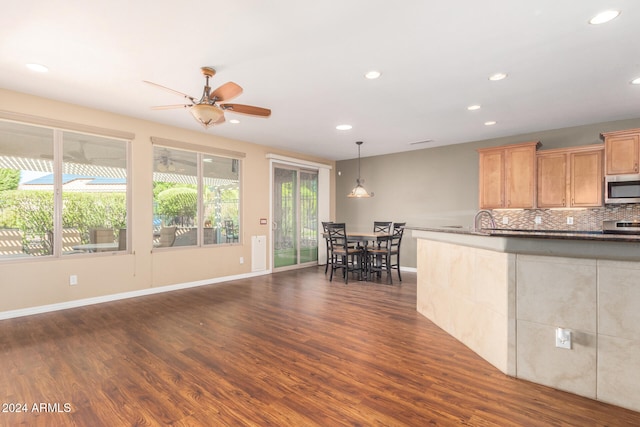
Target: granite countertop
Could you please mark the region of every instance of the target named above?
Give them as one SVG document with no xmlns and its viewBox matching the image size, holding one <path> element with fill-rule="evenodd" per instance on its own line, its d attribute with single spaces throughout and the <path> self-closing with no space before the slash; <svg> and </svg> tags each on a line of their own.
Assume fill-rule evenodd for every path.
<svg viewBox="0 0 640 427">
<path fill-rule="evenodd" d="M 475 231 L 467 227 L 454 225 L 452 226 L 428 227 L 409 226 L 405 227 L 406 229 L 423 231 L 449 233 L 468 235 L 481 236 L 518 237 L 523 238 L 546 239 L 606 241 L 621 242 L 631 242 L 636 243 L 640 242 L 640 235 L 630 234 L 620 234 L 604 233 L 601 231 L 577 230 L 548 230 L 516 229 L 483 229 L 480 231 Z"/>
</svg>

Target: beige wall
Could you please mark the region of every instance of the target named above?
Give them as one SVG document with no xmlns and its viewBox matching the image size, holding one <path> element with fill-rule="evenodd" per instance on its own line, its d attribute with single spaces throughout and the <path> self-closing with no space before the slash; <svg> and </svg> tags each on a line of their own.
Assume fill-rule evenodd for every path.
<svg viewBox="0 0 640 427">
<path fill-rule="evenodd" d="M 195 122 L 193 131 L 176 128 L 156 123 L 71 105 L 0 89 L 0 110 L 26 114 L 80 124 L 135 133 L 135 138 L 132 142 L 133 171 L 130 180 L 133 186 L 133 202 L 130 216 L 132 235 L 132 254 L 115 254 L 35 260 L 30 259 L 0 261 L 0 312 L 8 311 L 129 292 L 136 292 L 155 287 L 196 282 L 251 273 L 251 235 L 269 235 L 269 225 L 259 225 L 259 218 L 270 218 L 269 205 L 269 160 L 266 153 L 273 153 L 334 166 L 334 162 L 324 159 L 300 155 L 250 143 L 215 136 L 215 129 L 200 133 Z M 242 170 L 242 233 L 239 245 L 198 248 L 183 247 L 152 251 L 151 227 L 152 219 L 152 136 L 247 153 Z M 335 183 L 332 175 L 331 180 L 331 217 L 335 216 L 334 195 Z M 78 276 L 78 286 L 69 286 L 69 277 L 72 273 Z M 244 257 L 244 264 L 240 264 L 240 257 Z"/>
<path fill-rule="evenodd" d="M 471 226 L 478 207 L 478 148 L 496 146 L 536 140 L 543 143 L 539 150 L 600 143 L 599 133 L 640 127 L 640 118 L 627 120 L 536 132 L 520 135 L 465 143 L 449 146 L 429 148 L 383 156 L 363 157 L 361 161 L 361 176 L 365 181 L 364 187 L 376 195 L 370 199 L 350 199 L 345 196 L 353 189 L 357 175 L 357 159 L 336 162 L 336 171 L 341 173 L 336 178 L 336 221 L 346 222 L 349 229 L 356 231 L 369 231 L 374 220 L 386 220 L 398 222 L 407 222 L 407 226 L 432 227 L 454 225 Z M 416 239 L 406 238 L 402 244 L 402 267 L 416 267 Z M 366 154 L 366 143 L 362 149 Z"/>
</svg>

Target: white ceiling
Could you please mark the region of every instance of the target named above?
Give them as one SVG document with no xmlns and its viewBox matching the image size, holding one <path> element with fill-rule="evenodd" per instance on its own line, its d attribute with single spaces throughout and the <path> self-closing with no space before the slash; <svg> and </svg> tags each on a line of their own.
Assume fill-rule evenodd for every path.
<svg viewBox="0 0 640 427">
<path fill-rule="evenodd" d="M 0 16 L 0 87 L 203 132 L 338 160 L 357 157 L 356 140 L 363 140 L 362 157 L 591 123 L 640 117 L 640 86 L 628 83 L 640 75 L 640 1 L 634 0 L 404 0 L 395 2 L 374 0 L 273 1 L 255 0 L 157 0 L 150 2 L 123 0 L 22 0 L 2 9 Z M 273 109 L 269 119 L 225 113 L 242 121 L 204 130 L 185 109 L 154 111 L 150 106 L 182 103 L 181 97 L 142 83 L 146 79 L 199 98 L 205 85 L 199 67 L 212 65 L 217 71 L 210 84 L 214 88 L 230 80 L 244 87 L 244 93 L 233 101 Z M 617 19 L 597 27 L 586 22 L 595 14 L 609 8 L 623 11 Z M 43 63 L 51 71 L 42 75 L 26 69 L 25 63 Z M 373 68 L 384 73 L 378 80 L 367 80 L 362 75 Z M 488 81 L 489 74 L 506 71 L 508 78 L 499 82 Z M 351 131 L 336 131 L 336 124 L 351 123 Z M 467 111 L 470 104 L 482 104 L 480 111 Z M 488 120 L 498 121 L 493 127 L 483 125 Z M 431 144 L 408 144 L 431 139 Z"/>
</svg>

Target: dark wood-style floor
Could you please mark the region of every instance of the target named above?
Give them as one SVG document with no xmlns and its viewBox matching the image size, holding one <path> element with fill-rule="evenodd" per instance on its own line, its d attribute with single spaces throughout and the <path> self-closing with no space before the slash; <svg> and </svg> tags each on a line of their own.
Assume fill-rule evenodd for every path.
<svg viewBox="0 0 640 427">
<path fill-rule="evenodd" d="M 416 274 L 404 273 L 402 285 L 352 281 L 346 286 L 340 280 L 329 283 L 322 268 L 309 268 L 238 281 L 21 318 L 0 321 L 0 388 L 2 407 L 0 425 L 68 426 L 238 426 L 373 426 L 467 425 L 472 426 L 640 426 L 640 414 L 506 376 L 416 312 Z"/>
</svg>

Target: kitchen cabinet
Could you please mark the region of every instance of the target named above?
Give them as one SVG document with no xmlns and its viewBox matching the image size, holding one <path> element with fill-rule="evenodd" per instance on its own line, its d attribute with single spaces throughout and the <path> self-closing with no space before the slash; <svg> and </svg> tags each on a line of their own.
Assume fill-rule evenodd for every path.
<svg viewBox="0 0 640 427">
<path fill-rule="evenodd" d="M 604 146 L 599 144 L 585 146 L 541 151 L 537 155 L 537 208 L 588 207 L 598 207 L 603 205 L 603 156 Z"/>
<path fill-rule="evenodd" d="M 603 133 L 600 136 L 604 142 L 605 148 L 605 172 L 607 175 L 628 174 L 635 174 L 639 173 L 640 154 L 640 129 L 631 129 L 627 130 Z"/>
<path fill-rule="evenodd" d="M 496 147 L 479 149 L 479 209 L 514 208 L 530 208 L 534 207 L 536 156 L 536 149 L 540 146 L 540 142 L 535 141 Z"/>
</svg>

